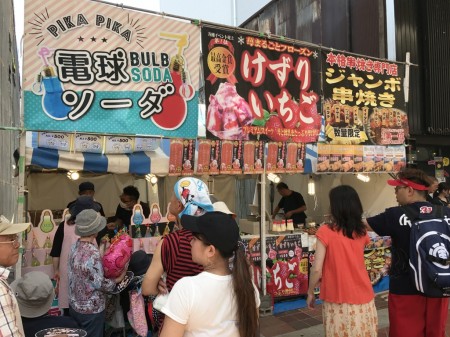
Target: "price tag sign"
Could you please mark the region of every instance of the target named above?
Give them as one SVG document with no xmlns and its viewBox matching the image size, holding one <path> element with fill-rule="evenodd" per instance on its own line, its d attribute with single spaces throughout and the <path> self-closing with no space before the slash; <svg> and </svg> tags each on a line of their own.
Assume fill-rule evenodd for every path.
<svg viewBox="0 0 450 337">
<path fill-rule="evenodd" d="M 48 148 L 66 151 L 70 151 L 70 143 L 71 135 L 63 133 L 43 132 L 38 132 L 38 147 Z"/>
<path fill-rule="evenodd" d="M 155 151 L 159 148 L 160 142 L 160 138 L 135 138 L 135 144 L 134 151 Z"/>
<path fill-rule="evenodd" d="M 131 153 L 133 152 L 134 144 L 134 138 L 132 137 L 118 136 L 107 136 L 106 140 L 105 153 L 110 154 Z"/>
<path fill-rule="evenodd" d="M 103 148 L 103 136 L 84 134 L 76 134 L 75 137 L 74 143 L 74 147 L 75 151 L 82 152 L 84 152 L 101 153 Z"/>
</svg>

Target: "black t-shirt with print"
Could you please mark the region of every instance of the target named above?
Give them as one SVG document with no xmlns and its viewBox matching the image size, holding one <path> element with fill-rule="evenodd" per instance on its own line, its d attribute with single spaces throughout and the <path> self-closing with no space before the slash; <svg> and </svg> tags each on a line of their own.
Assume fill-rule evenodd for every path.
<svg viewBox="0 0 450 337">
<path fill-rule="evenodd" d="M 415 295 L 420 294 L 416 289 L 410 273 L 409 258 L 411 223 L 405 214 L 404 209 L 400 206 L 385 209 L 387 210 L 379 215 L 366 219 L 369 225 L 379 236 L 390 236 L 392 240 L 392 245 L 391 249 L 392 257 L 390 271 L 389 273 L 390 277 L 389 291 L 394 294 L 405 295 Z M 425 206 L 433 206 L 428 202 L 423 201 L 409 204 L 419 212 L 420 207 Z M 450 210 L 448 207 L 445 211 L 448 216 L 450 216 Z"/>
</svg>

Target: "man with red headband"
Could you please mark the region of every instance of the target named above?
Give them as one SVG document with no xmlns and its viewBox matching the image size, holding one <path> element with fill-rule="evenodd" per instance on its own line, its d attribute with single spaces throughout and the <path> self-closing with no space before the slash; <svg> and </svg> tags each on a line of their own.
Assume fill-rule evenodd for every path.
<svg viewBox="0 0 450 337">
<path fill-rule="evenodd" d="M 390 269 L 389 293 L 388 302 L 390 326 L 389 331 L 389 337 L 444 337 L 449 303 L 448 298 L 434 298 L 428 297 L 417 291 L 410 274 L 409 257 L 411 222 L 405 214 L 404 205 L 414 208 L 420 213 L 420 208 L 430 210 L 432 205 L 426 201 L 430 181 L 428 176 L 421 170 L 407 168 L 399 173 L 396 179 L 388 180 L 388 184 L 395 187 L 396 198 L 400 206 L 389 208 L 379 215 L 367 219 L 368 225 L 378 234 L 382 236 L 392 236 L 392 263 Z M 443 211 L 450 217 L 450 208 Z"/>
</svg>

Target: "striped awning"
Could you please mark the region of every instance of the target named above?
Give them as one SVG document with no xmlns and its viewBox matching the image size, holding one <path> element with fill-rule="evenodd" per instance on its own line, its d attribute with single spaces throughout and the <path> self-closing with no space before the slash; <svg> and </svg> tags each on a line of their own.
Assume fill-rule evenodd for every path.
<svg viewBox="0 0 450 337">
<path fill-rule="evenodd" d="M 136 152 L 128 154 L 102 154 L 92 153 L 70 152 L 44 148 L 26 148 L 26 165 L 34 165 L 49 169 L 60 169 L 84 171 L 98 173 L 129 173 L 143 175 L 150 173 L 161 175 L 166 175 L 168 172 L 169 162 L 169 158 L 160 147 L 156 151 L 146 152 Z"/>
</svg>

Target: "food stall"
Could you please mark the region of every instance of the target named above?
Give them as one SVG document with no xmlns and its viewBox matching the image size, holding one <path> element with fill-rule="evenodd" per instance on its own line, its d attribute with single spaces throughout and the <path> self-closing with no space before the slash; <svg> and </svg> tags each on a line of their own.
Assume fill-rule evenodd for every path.
<svg viewBox="0 0 450 337">
<path fill-rule="evenodd" d="M 24 272 L 33 268 L 43 268 L 53 277 L 48 253 L 57 224 L 64 218 L 63 212 L 68 202 L 76 199 L 78 183 L 91 180 L 96 186 L 96 198 L 102 202 L 107 216 L 114 215 L 122 188 L 128 185 L 137 185 L 143 201 L 159 202 L 158 185 L 146 181 L 145 175 L 164 176 L 169 171 L 168 138 L 183 137 L 194 140 L 198 135 L 199 56 L 200 28 L 189 20 L 181 20 L 162 15 L 86 0 L 69 3 L 61 13 L 58 0 L 49 0 L 44 9 L 29 0 L 25 4 L 25 19 L 23 67 L 23 125 L 25 130 L 20 141 L 20 192 L 19 199 L 34 226 L 25 238 L 22 264 Z M 43 31 L 38 42 L 35 38 L 36 18 L 41 16 L 47 20 L 48 28 Z M 64 26 L 62 16 L 79 18 L 76 30 Z M 129 25 L 130 22 L 145 22 L 144 26 Z M 163 198 L 161 204 L 167 204 Z"/>
<path fill-rule="evenodd" d="M 141 184 L 148 201 L 158 203 L 163 217 L 175 181 L 181 176 L 197 175 L 207 182 L 214 195 L 235 211 L 242 226 L 250 213 L 247 204 L 257 204 L 261 214 L 248 237 L 244 237 L 250 259 L 254 261 L 255 280 L 263 292 L 282 297 L 304 293 L 314 249 L 313 225 L 299 232 L 271 228 L 269 205 L 278 199 L 277 195 L 271 197 L 267 173 L 279 174 L 291 189 L 300 192 L 305 198 L 309 223 L 320 224 L 328 212 L 328 189 L 339 184 L 350 184 L 359 192 L 368 216 L 396 203 L 392 193 L 384 184 L 388 177 L 406 165 L 404 141 L 408 136 L 407 117 L 403 110 L 404 101 L 402 89 L 403 65 L 397 63 L 336 51 L 303 42 L 267 36 L 254 32 L 215 25 L 204 25 L 83 0 L 87 13 L 98 13 L 121 22 L 124 12 L 135 22 L 139 20 L 159 29 L 139 33 L 130 28 L 112 39 L 115 44 L 91 44 L 80 52 L 78 40 L 90 28 L 88 23 L 75 30 L 56 30 L 46 34 L 42 43 L 37 44 L 30 37 L 31 25 L 27 24 L 24 45 L 24 122 L 26 130 L 33 131 L 38 135 L 21 153 L 28 168 L 41 167 L 48 173 L 31 173 L 26 181 L 29 210 L 64 209 L 66 202 L 75 197 L 76 182 L 64 183 L 61 170 L 82 173 L 85 180 L 93 180 L 98 190 L 96 195 L 106 206 L 107 215 L 111 215 L 118 203 L 115 197 L 126 184 Z M 39 267 L 32 264 L 48 265 L 47 250 L 53 234 L 49 225 L 42 235 L 33 232 L 26 243 L 25 268 Z M 374 237 L 374 247 L 367 247 L 367 265 L 375 281 L 389 260 L 389 239 Z M 77 57 L 92 65 L 92 69 L 76 69 L 87 78 L 80 79 L 77 73 L 68 71 L 66 62 Z M 134 247 L 151 253 L 160 238 L 134 237 Z M 114 76 L 108 77 L 102 61 L 107 58 L 117 61 Z M 30 0 L 25 9 L 25 22 L 32 23 L 37 10 Z M 149 186 L 142 177 L 147 174 L 156 174 L 161 178 L 157 188 Z M 42 212 L 42 218 L 31 219 L 40 231 L 45 217 L 63 218 Z M 244 180 L 253 180 L 251 191 L 244 189 Z M 49 0 L 49 10 L 58 8 L 57 0 Z M 142 41 L 134 41 L 133 33 L 144 34 Z M 77 13 L 77 6 L 64 8 L 69 13 Z M 367 183 L 356 179 L 356 174 L 371 180 Z M 156 200 L 152 200 L 149 191 L 156 188 Z M 277 280 L 280 272 L 285 280 L 281 283 Z M 109 34 L 107 27 L 99 27 Z M 85 20 L 92 25 L 96 20 Z M 62 49 L 61 40 L 67 41 Z"/>
</svg>

